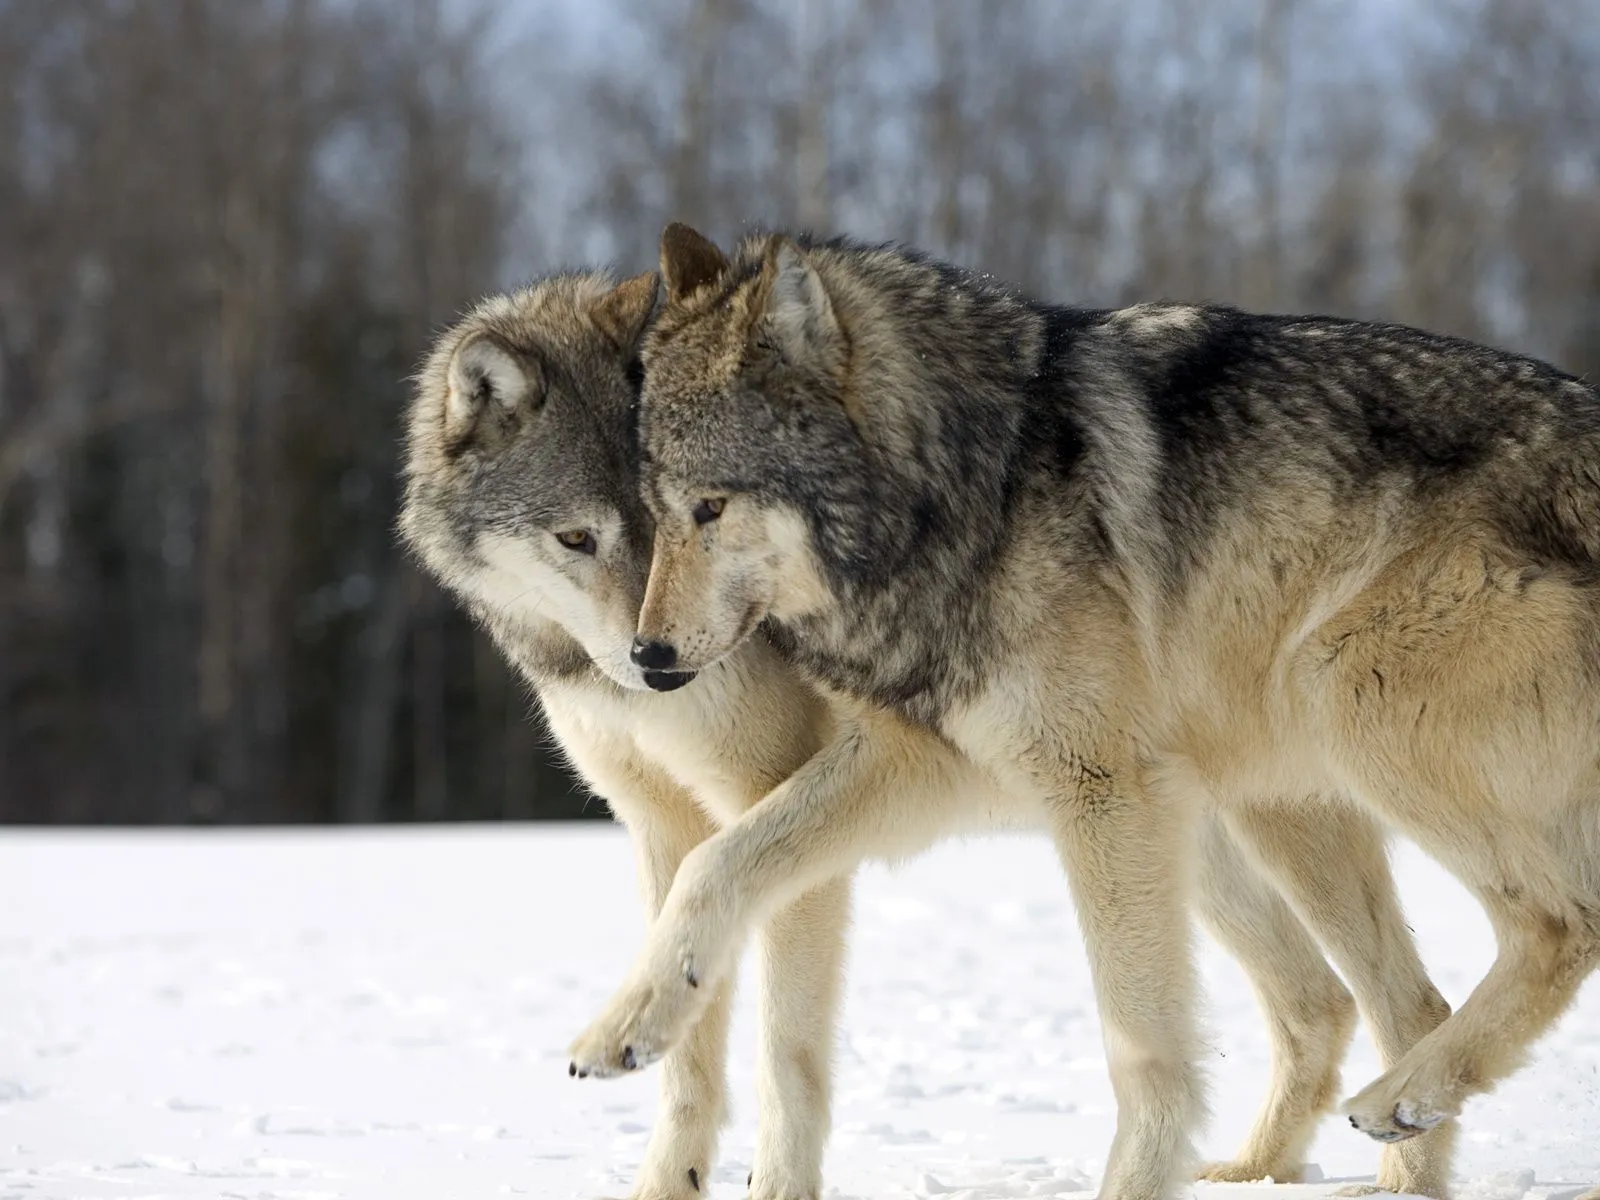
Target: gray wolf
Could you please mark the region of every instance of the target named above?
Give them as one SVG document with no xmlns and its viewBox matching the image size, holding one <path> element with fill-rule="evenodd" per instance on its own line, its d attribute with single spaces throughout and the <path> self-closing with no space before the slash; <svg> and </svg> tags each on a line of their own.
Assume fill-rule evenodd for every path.
<svg viewBox="0 0 1600 1200">
<path fill-rule="evenodd" d="M 603 272 L 558 274 L 513 294 L 489 297 L 438 338 L 418 377 L 407 419 L 401 537 L 428 569 L 464 603 L 537 693 L 559 747 L 631 834 L 646 912 L 658 911 L 681 861 L 718 826 L 733 821 L 814 753 L 829 735 L 826 709 L 768 647 L 753 639 L 689 690 L 685 674 L 647 672 L 633 660 L 634 629 L 645 586 L 650 528 L 640 496 L 636 442 L 639 337 L 657 300 L 655 273 L 616 283 Z M 828 1124 L 830 1053 L 849 903 L 848 878 L 817 887 L 773 915 L 761 934 L 762 1044 L 757 1076 L 763 1116 L 755 1171 L 774 1196 L 817 1190 Z M 658 1119 L 633 1189 L 637 1200 L 683 1200 L 704 1193 L 725 1111 L 725 1059 L 731 985 L 708 982 L 704 1017 L 663 1065 Z"/>
<path fill-rule="evenodd" d="M 655 546 L 638 630 L 654 662 L 704 673 L 764 628 L 841 714 L 832 740 L 774 792 L 686 859 L 627 981 L 575 1047 L 581 1067 L 614 1069 L 677 1044 L 751 921 L 816 881 L 929 840 L 971 813 L 971 793 L 905 786 L 920 768 L 908 731 L 929 731 L 999 784 L 1007 803 L 1053 835 L 1076 898 L 1099 1000 L 1119 1116 L 1102 1195 L 1164 1197 L 1179 1184 L 1202 1107 L 1185 907 L 1203 811 L 1304 815 L 1348 800 L 1417 841 L 1473 889 L 1498 932 L 1499 958 L 1464 1005 L 1396 1058 L 1345 1107 L 1356 1127 L 1385 1142 L 1430 1136 L 1514 1067 L 1600 959 L 1600 406 L 1594 388 L 1539 362 L 1403 327 L 1169 304 L 1094 311 L 1049 305 L 906 250 L 773 235 L 749 239 L 729 257 L 686 227 L 669 226 L 661 250 L 668 299 L 644 339 L 641 432 Z M 1290 856 L 1302 889 L 1333 894 L 1350 869 L 1336 846 Z"/>
<path fill-rule="evenodd" d="M 644 594 L 652 526 L 642 503 L 635 427 L 639 340 L 656 298 L 653 275 L 615 284 L 603 273 L 557 275 L 511 295 L 490 297 L 439 337 L 420 374 L 408 417 L 402 536 L 425 565 L 471 609 L 537 692 L 563 750 L 631 832 L 646 906 L 655 914 L 689 851 L 753 806 L 832 738 L 838 720 L 824 698 L 756 636 L 686 686 L 688 675 L 639 666 L 632 642 Z M 1206 1170 L 1215 1179 L 1293 1178 L 1318 1119 L 1332 1101 L 1356 1006 L 1306 929 L 1314 930 L 1344 971 L 1385 1052 L 1397 1057 L 1448 1011 L 1423 972 L 1399 913 L 1377 832 L 1358 812 L 1317 809 L 1302 818 L 1242 812 L 1209 821 L 1198 896 L 1202 913 L 1248 969 L 1268 1013 L 1276 1052 L 1274 1084 L 1250 1140 L 1236 1160 Z M 762 1048 L 758 1063 L 762 1118 L 751 1189 L 758 1198 L 818 1195 L 828 1119 L 832 1038 L 848 905 L 848 882 L 833 879 L 774 912 L 761 929 Z M 708 984 L 701 1019 L 663 1061 L 661 1115 L 632 1193 L 641 1200 L 694 1197 L 708 1177 L 723 1111 L 728 992 Z M 960 790 L 969 806 L 1004 813 L 997 786 L 933 735 L 909 726 L 900 732 L 910 761 L 901 782 L 938 801 L 942 789 Z M 1448 1172 L 1448 1129 L 1420 1143 L 1386 1151 L 1379 1180 L 1394 1188 L 1439 1196 Z M 1292 866 L 1309 855 L 1336 859 L 1345 873 L 1330 895 L 1298 876 Z"/>
</svg>

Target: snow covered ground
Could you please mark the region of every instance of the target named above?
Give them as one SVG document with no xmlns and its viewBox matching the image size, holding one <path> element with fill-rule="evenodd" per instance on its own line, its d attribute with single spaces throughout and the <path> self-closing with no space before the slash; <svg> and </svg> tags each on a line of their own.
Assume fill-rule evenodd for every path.
<svg viewBox="0 0 1600 1200">
<path fill-rule="evenodd" d="M 0 1199 L 214 1197 L 418 1200 L 525 1194 L 544 1198 L 624 1196 L 652 1118 L 655 1078 L 571 1081 L 563 1049 L 621 977 L 642 932 L 626 843 L 615 828 L 477 828 L 376 833 L 0 833 Z M 828 1174 L 832 1197 L 1070 1196 L 1091 1191 L 1112 1132 L 1111 1102 L 1084 960 L 1064 883 L 1043 841 L 1015 838 L 946 845 L 899 870 L 868 869 L 860 885 Z M 1526 1071 L 1466 1112 L 1459 1192 L 1470 1200 L 1561 1197 L 1600 1179 L 1600 988 L 1592 983 Z M 1245 1132 L 1266 1078 L 1263 1028 L 1237 967 L 1207 944 L 1215 1117 L 1202 1145 L 1210 1156 L 1231 1153 Z M 1458 1003 L 1489 963 L 1493 946 L 1485 921 L 1457 884 L 1405 846 L 1397 856 L 1410 916 L 1439 987 Z M 753 1140 L 751 992 L 746 987 L 734 1031 L 732 1073 L 737 1108 L 711 1192 L 741 1197 Z M 1378 1146 L 1330 1119 L 1312 1155 L 1329 1181 L 1372 1175 Z M 1345 1074 L 1351 1090 L 1376 1074 L 1376 1058 L 1363 1034 Z M 1201 1186 L 1200 1200 L 1263 1200 L 1266 1187 Z M 1269 1191 L 1285 1198 L 1328 1194 L 1332 1183 Z"/>
</svg>

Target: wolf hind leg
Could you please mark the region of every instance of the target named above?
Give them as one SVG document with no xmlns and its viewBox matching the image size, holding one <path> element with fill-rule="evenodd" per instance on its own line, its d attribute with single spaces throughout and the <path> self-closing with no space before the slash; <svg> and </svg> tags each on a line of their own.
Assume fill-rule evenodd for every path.
<svg viewBox="0 0 1600 1200">
<path fill-rule="evenodd" d="M 1521 1065 L 1530 1046 L 1567 1008 L 1582 984 L 1600 962 L 1600 915 L 1574 899 L 1560 900 L 1550 880 L 1543 890 L 1522 882 L 1474 887 L 1495 929 L 1499 950 L 1496 961 L 1461 1007 L 1344 1106 L 1354 1126 L 1376 1139 L 1392 1143 L 1423 1135 L 1457 1115 L 1468 1097 L 1486 1091 Z M 1514 832 L 1501 845 L 1515 840 Z"/>
<path fill-rule="evenodd" d="M 1277 888 L 1344 975 L 1386 1067 L 1390 1067 L 1449 1016 L 1451 1008 L 1429 979 L 1401 910 L 1382 831 L 1372 819 L 1349 802 L 1325 799 L 1301 805 L 1230 805 L 1224 817 L 1236 841 Z M 1383 1147 L 1377 1177 L 1378 1189 L 1443 1199 L 1449 1187 L 1457 1124 L 1448 1120 L 1420 1138 Z"/>
<path fill-rule="evenodd" d="M 1217 1182 L 1301 1182 L 1306 1153 L 1320 1120 L 1338 1099 L 1340 1067 L 1356 1023 L 1356 1004 L 1287 902 L 1239 846 L 1219 816 L 1212 814 L 1201 823 L 1197 909 L 1204 925 L 1246 971 L 1268 1023 L 1272 1047 L 1272 1076 L 1267 1096 L 1241 1151 L 1231 1160 L 1206 1164 L 1197 1178 Z"/>
</svg>

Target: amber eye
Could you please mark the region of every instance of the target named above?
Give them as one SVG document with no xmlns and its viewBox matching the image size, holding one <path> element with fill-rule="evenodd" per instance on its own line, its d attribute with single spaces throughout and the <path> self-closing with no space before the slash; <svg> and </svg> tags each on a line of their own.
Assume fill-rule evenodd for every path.
<svg viewBox="0 0 1600 1200">
<path fill-rule="evenodd" d="M 592 534 L 585 530 L 569 530 L 556 533 L 556 539 L 568 548 L 581 553 L 592 555 L 596 552 L 596 543 Z"/>
<path fill-rule="evenodd" d="M 723 512 L 727 501 L 722 498 L 709 498 L 701 500 L 694 509 L 692 515 L 697 525 L 704 525 L 718 518 Z"/>
</svg>

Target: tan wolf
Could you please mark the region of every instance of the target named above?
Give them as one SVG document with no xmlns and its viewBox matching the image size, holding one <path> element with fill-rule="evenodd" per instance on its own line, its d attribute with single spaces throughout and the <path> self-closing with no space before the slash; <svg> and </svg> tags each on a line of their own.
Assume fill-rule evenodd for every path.
<svg viewBox="0 0 1600 1200">
<path fill-rule="evenodd" d="M 774 235 L 749 239 L 730 257 L 682 225 L 662 238 L 668 299 L 645 340 L 641 430 L 655 553 L 638 632 L 651 664 L 706 673 L 763 630 L 834 699 L 839 727 L 829 744 L 761 803 L 688 856 L 627 982 L 574 1048 L 580 1068 L 614 1070 L 668 1051 L 695 1024 L 707 987 L 726 977 L 742 930 L 807 886 L 932 837 L 972 814 L 973 793 L 924 786 L 929 731 L 998 782 L 1009 804 L 1052 832 L 1074 891 L 1095 979 L 1119 1117 L 1101 1194 L 1113 1198 L 1169 1196 L 1184 1174 L 1202 1107 L 1185 897 L 1196 867 L 1196 818 L 1214 804 L 1234 829 L 1348 797 L 1417 840 L 1476 892 L 1499 935 L 1498 961 L 1464 1004 L 1347 1104 L 1354 1124 L 1394 1142 L 1436 1131 L 1511 1070 L 1600 959 L 1600 400 L 1590 385 L 1529 359 L 1401 327 L 1168 304 L 1099 312 L 1049 305 L 906 250 Z M 1349 859 L 1327 846 L 1290 857 L 1300 888 L 1326 896 L 1344 889 Z"/>
<path fill-rule="evenodd" d="M 490 298 L 441 335 L 419 377 L 409 417 L 402 535 L 426 565 L 464 601 L 537 691 L 562 748 L 631 832 L 647 908 L 654 913 L 688 850 L 732 821 L 795 770 L 832 736 L 835 719 L 819 696 L 758 637 L 750 640 L 689 687 L 687 674 L 647 671 L 635 661 L 633 638 L 648 568 L 650 525 L 640 495 L 636 446 L 637 343 L 656 297 L 653 275 L 616 285 L 602 273 L 550 277 L 514 294 Z M 1396 1057 L 1448 1011 L 1424 975 L 1400 916 L 1378 837 L 1359 814 L 1314 811 L 1304 820 L 1240 816 L 1209 822 L 1199 898 L 1202 913 L 1250 972 L 1270 1018 L 1275 1052 L 1274 1082 L 1255 1129 L 1237 1160 L 1207 1169 L 1211 1179 L 1293 1178 L 1318 1118 L 1332 1101 L 1352 1023 L 1352 1001 L 1301 924 L 1308 924 L 1343 968 L 1386 1053 Z M 847 907 L 847 884 L 823 884 L 770 918 L 762 931 L 761 1123 L 751 1194 L 791 1198 L 818 1194 L 828 1124 L 832 1038 Z M 663 1065 L 661 1115 L 633 1192 L 640 1200 L 694 1196 L 709 1177 L 723 1107 L 727 988 L 708 989 L 709 1011 Z M 939 805 L 940 788 L 960 791 L 970 808 L 1004 810 L 997 787 L 930 733 L 905 730 L 913 777 L 900 781 Z M 1385 1151 L 1379 1181 L 1393 1188 L 1439 1195 L 1448 1175 L 1447 1130 L 1419 1145 Z M 1311 887 L 1292 865 L 1307 856 L 1336 857 L 1346 875 L 1331 892 Z"/>
</svg>

